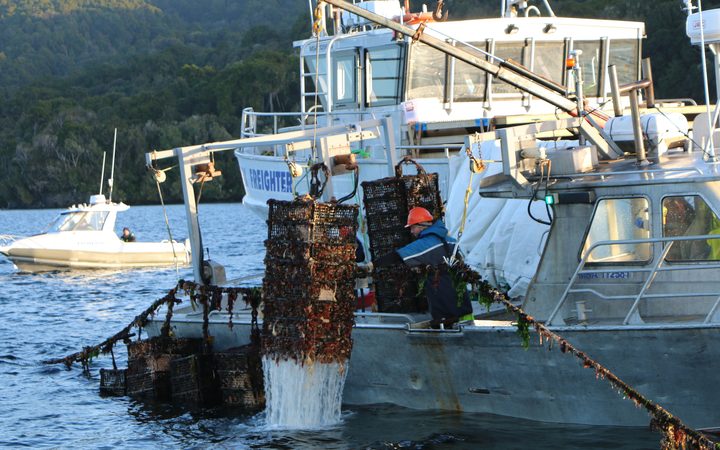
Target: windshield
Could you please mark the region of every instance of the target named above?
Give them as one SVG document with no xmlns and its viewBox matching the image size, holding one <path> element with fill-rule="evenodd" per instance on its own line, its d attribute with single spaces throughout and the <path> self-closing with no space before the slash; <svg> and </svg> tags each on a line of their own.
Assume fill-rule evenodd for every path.
<svg viewBox="0 0 720 450">
<path fill-rule="evenodd" d="M 81 211 L 77 212 L 71 212 L 63 213 L 56 218 L 47 228 L 45 232 L 83 231 L 101 231 L 104 225 L 106 219 L 109 213 L 108 211 Z"/>
</svg>

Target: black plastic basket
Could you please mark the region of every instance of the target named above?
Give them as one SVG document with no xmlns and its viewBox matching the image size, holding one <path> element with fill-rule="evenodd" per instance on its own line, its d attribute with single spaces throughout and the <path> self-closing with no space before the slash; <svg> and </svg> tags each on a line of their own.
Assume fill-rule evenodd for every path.
<svg viewBox="0 0 720 450">
<path fill-rule="evenodd" d="M 127 389 L 126 379 L 127 373 L 127 369 L 100 369 L 100 391 L 101 395 L 114 396 L 122 396 L 126 395 Z"/>
</svg>

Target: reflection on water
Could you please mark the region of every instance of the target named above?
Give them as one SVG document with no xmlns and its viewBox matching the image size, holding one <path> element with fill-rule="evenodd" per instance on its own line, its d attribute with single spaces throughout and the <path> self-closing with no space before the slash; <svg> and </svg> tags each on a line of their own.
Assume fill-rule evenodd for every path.
<svg viewBox="0 0 720 450">
<path fill-rule="evenodd" d="M 0 259 L 0 388 L 0 447 L 42 448 L 150 448 L 389 449 L 519 449 L 597 448 L 657 449 L 660 436 L 645 429 L 549 425 L 478 414 L 415 411 L 384 405 L 368 407 L 344 407 L 340 426 L 309 432 L 265 429 L 263 416 L 247 416 L 233 408 L 187 409 L 165 404 L 142 403 L 126 398 L 99 397 L 99 368 L 112 368 L 110 357 L 102 357 L 92 362 L 90 377 L 85 375 L 77 365 L 70 368 L 42 365 L 41 360 L 64 356 L 100 342 L 125 326 L 151 303 L 166 294 L 179 278 L 191 278 L 190 268 L 149 270 L 51 272 L 42 274 L 18 274 L 6 260 Z M 226 265 L 229 279 L 261 273 L 266 235 L 265 223 L 238 205 L 200 205 L 204 244 L 213 259 Z M 118 221 L 118 226 L 130 226 L 140 240 L 165 240 L 165 225 L 161 207 L 133 207 Z M 0 211 L 0 234 L 28 235 L 39 231 L 58 212 L 50 210 L 4 211 Z M 186 236 L 183 209 L 177 205 L 167 208 L 174 236 Z M 119 366 L 127 360 L 124 349 L 118 348 L 115 353 Z"/>
</svg>

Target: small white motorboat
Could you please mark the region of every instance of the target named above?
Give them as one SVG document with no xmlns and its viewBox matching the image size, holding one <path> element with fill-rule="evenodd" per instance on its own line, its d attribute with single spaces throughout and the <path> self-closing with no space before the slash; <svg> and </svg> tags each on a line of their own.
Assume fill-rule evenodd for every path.
<svg viewBox="0 0 720 450">
<path fill-rule="evenodd" d="M 18 239 L 0 247 L 0 252 L 11 260 L 19 270 L 26 272 L 35 272 L 67 268 L 78 269 L 96 269 L 188 265 L 190 260 L 190 246 L 175 241 L 151 242 L 125 242 L 118 237 L 114 230 L 117 213 L 128 210 L 129 206 L 123 203 L 115 203 L 107 200 L 103 194 L 91 195 L 89 204 L 75 205 L 60 213 L 43 233 L 25 238 Z"/>
</svg>

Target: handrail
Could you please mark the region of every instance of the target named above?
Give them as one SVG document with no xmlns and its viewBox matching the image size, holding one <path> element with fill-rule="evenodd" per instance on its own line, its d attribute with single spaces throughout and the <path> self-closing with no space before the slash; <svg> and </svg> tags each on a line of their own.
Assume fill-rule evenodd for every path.
<svg viewBox="0 0 720 450">
<path fill-rule="evenodd" d="M 654 169 L 642 170 L 635 170 L 611 172 L 574 173 L 560 176 L 563 178 L 599 177 L 623 175 L 650 174 L 672 172 L 695 172 L 701 175 L 702 171 L 697 167 L 681 167 L 677 168 Z"/>
<path fill-rule="evenodd" d="M 242 121 L 243 125 L 242 130 L 243 137 L 254 137 L 266 134 L 258 134 L 256 129 L 258 117 L 268 118 L 287 117 L 299 117 L 301 122 L 300 127 L 310 127 L 302 123 L 310 114 L 306 112 L 257 112 L 250 107 L 243 110 L 243 116 Z M 415 149 L 427 150 L 434 149 L 447 149 L 458 150 L 462 148 L 464 144 L 452 144 L 442 143 L 440 144 L 408 145 L 396 145 L 396 149 L 400 150 Z M 317 114 L 321 117 L 348 116 L 356 116 L 362 114 L 356 111 L 342 111 L 329 113 L 324 111 Z M 274 127 L 272 135 L 278 133 L 277 127 Z M 244 125 L 251 122 L 254 125 Z M 277 126 L 277 120 L 273 123 Z M 499 161 L 489 161 L 492 162 L 501 162 Z M 255 119 L 251 121 L 251 117 Z"/>
<path fill-rule="evenodd" d="M 707 270 L 720 268 L 720 264 L 699 265 L 689 266 L 685 265 L 679 266 L 661 267 L 673 243 L 681 241 L 692 241 L 715 240 L 720 239 L 720 235 L 698 235 L 693 236 L 656 237 L 652 238 L 616 240 L 611 241 L 605 240 L 594 243 L 584 252 L 578 265 L 558 302 L 546 320 L 547 324 L 552 324 L 558 313 L 566 301 L 569 293 L 585 292 L 590 291 L 602 298 L 635 298 L 632 306 L 623 321 L 623 325 L 627 325 L 635 312 L 642 298 L 673 298 L 673 295 L 661 296 L 664 294 L 646 294 L 655 278 L 658 272 L 697 269 Z M 665 246 L 653 268 L 628 268 L 623 270 L 630 272 L 650 272 L 647 277 L 640 292 L 636 295 L 630 296 L 603 296 L 592 290 L 572 289 L 580 274 L 591 273 L 615 272 L 618 268 L 608 269 L 597 269 L 583 270 L 588 261 L 589 257 L 596 248 L 606 246 L 652 244 L 655 243 L 669 243 L 670 245 Z M 717 300 L 704 319 L 704 323 L 709 323 L 714 313 L 720 306 L 720 293 L 709 293 L 704 295 L 718 295 Z M 676 297 L 690 295 L 685 293 Z"/>
</svg>

